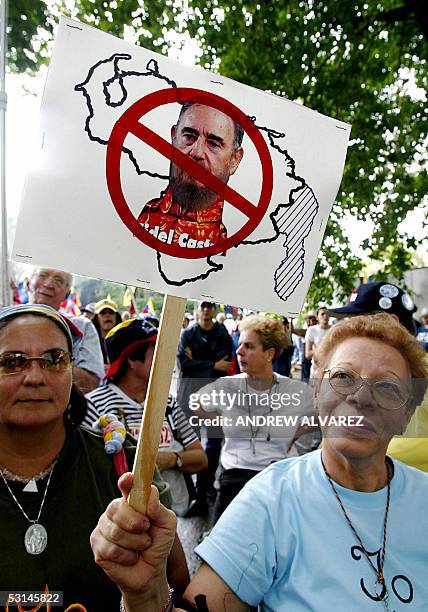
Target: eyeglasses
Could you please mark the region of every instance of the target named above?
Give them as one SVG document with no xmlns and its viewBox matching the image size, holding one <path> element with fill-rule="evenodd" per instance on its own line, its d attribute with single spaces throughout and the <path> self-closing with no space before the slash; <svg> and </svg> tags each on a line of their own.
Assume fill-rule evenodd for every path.
<svg viewBox="0 0 428 612">
<path fill-rule="evenodd" d="M 62 288 L 67 286 L 67 282 L 63 277 L 56 275 L 52 276 L 51 274 L 43 272 L 38 273 L 38 278 L 45 282 L 49 279 L 56 288 Z"/>
<path fill-rule="evenodd" d="M 106 308 L 102 310 L 97 314 L 101 315 L 105 315 L 109 314 L 113 315 L 116 313 L 113 310 Z"/>
<path fill-rule="evenodd" d="M 369 386 L 374 400 L 382 409 L 389 410 L 397 410 L 406 404 L 411 397 L 411 394 L 408 387 L 404 382 L 387 378 L 374 380 L 364 379 L 357 373 L 349 369 L 335 367 L 330 369 L 323 369 L 324 373 L 328 373 L 330 386 L 337 394 L 345 397 L 356 393 L 365 385 Z"/>
<path fill-rule="evenodd" d="M 53 349 L 44 353 L 38 357 L 30 357 L 22 353 L 11 352 L 7 352 L 0 354 L 0 376 L 19 374 L 23 372 L 29 368 L 32 361 L 39 361 L 42 369 L 50 372 L 61 373 L 71 368 L 73 360 L 72 354 L 66 351 L 59 349 Z"/>
</svg>

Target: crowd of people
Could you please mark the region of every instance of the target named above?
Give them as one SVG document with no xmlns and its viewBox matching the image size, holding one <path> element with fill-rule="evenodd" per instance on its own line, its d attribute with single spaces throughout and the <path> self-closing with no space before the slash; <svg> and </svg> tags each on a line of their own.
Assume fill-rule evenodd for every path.
<svg viewBox="0 0 428 612">
<path fill-rule="evenodd" d="M 246 610 L 258 605 L 265 610 L 365 610 L 392 609 L 426 610 L 428 591 L 424 574 L 428 456 L 428 309 L 421 309 L 421 320 L 414 319 L 416 308 L 410 296 L 394 284 L 385 281 L 361 284 L 344 307 L 324 307 L 302 314 L 302 324 L 270 313 L 219 313 L 214 302 L 200 301 L 194 313 L 185 313 L 177 354 L 177 392 L 168 395 L 147 516 L 140 515 L 125 502 L 133 481 L 130 473 L 146 397 L 160 319 L 153 315 L 123 316 L 110 297 L 86 305 L 79 317 L 60 310 L 73 282 L 70 273 L 41 267 L 28 279 L 29 303 L 0 309 L 0 528 L 2 532 L 1 584 L 22 591 L 63 592 L 63 609 L 118 610 L 120 605 L 129 612 L 183 610 Z M 176 517 L 206 516 L 212 529 L 196 550 L 203 563 L 191 581 L 176 527 Z"/>
<path fill-rule="evenodd" d="M 312 390 L 322 427 L 323 438 L 320 450 L 273 463 L 259 474 L 253 475 L 224 512 L 210 534 L 196 550 L 204 562 L 188 586 L 177 610 L 245 610 L 258 605 L 267 610 L 325 610 L 334 608 L 350 610 L 397 609 L 397 604 L 405 603 L 409 609 L 424 610 L 428 594 L 424 573 L 426 517 L 425 506 L 428 478 L 422 471 L 413 469 L 387 455 L 388 445 L 394 436 L 402 434 L 423 400 L 428 382 L 426 356 L 421 345 L 394 316 L 383 313 L 351 317 L 331 327 L 313 354 L 315 377 Z M 125 501 L 133 478 L 127 474 L 121 481 L 123 500 L 109 505 L 92 536 L 92 544 L 97 562 L 121 588 L 125 610 L 130 611 L 173 609 L 165 569 L 166 554 L 175 532 L 175 516 L 159 505 L 154 490 L 143 525 L 142 518 Z M 261 360 L 272 359 L 272 348 L 256 348 Z M 352 423 L 363 416 L 363 427 L 358 433 L 352 429 Z M 146 536 L 144 552 L 132 542 Z M 251 454 L 253 438 L 247 434 L 246 439 Z M 202 388 L 198 395 L 201 404 L 206 403 Z M 110 536 L 112 526 L 116 528 L 115 539 Z"/>
</svg>

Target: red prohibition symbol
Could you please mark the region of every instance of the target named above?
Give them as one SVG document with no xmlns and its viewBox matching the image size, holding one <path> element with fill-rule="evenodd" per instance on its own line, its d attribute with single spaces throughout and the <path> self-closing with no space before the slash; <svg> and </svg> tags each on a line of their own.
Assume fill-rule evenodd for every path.
<svg viewBox="0 0 428 612">
<path fill-rule="evenodd" d="M 165 254 L 185 259 L 204 258 L 224 252 L 249 236 L 259 224 L 267 211 L 273 190 L 273 167 L 268 147 L 261 133 L 250 118 L 229 101 L 213 93 L 191 88 L 172 88 L 153 92 L 143 97 L 127 109 L 114 125 L 107 145 L 106 166 L 107 186 L 114 206 L 123 223 L 127 226 L 134 236 L 150 247 Z M 247 220 L 237 232 L 209 247 L 201 248 L 189 248 L 163 242 L 155 237 L 139 223 L 131 211 L 124 196 L 121 183 L 120 165 L 124 142 L 128 134 L 132 134 L 156 150 L 197 180 L 216 193 L 246 216 Z M 191 102 L 210 106 L 224 113 L 241 126 L 253 143 L 258 153 L 262 170 L 262 186 L 258 203 L 255 205 L 193 160 L 139 121 L 143 116 L 158 107 L 166 104 Z"/>
</svg>

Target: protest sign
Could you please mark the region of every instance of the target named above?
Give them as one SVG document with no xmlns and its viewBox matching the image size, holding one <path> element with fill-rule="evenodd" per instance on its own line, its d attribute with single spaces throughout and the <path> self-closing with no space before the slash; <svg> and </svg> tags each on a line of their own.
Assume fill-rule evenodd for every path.
<svg viewBox="0 0 428 612">
<path fill-rule="evenodd" d="M 175 295 L 165 302 L 134 471 L 136 482 L 130 502 L 138 509 L 145 511 L 166 400 L 186 298 L 203 299 L 296 316 L 303 305 L 329 215 L 340 184 L 351 126 L 289 101 L 193 67 L 189 67 L 64 17 L 60 24 L 41 107 L 40 146 L 27 175 L 12 256 L 18 262 L 42 265 Z"/>
<path fill-rule="evenodd" d="M 183 297 L 206 299 L 295 316 L 302 308 L 329 214 L 340 183 L 351 127 L 295 103 L 196 68 L 189 67 L 70 19 L 62 18 L 42 102 L 40 147 L 28 172 L 13 250 L 15 261 L 69 269 L 80 274 L 117 281 Z M 207 151 L 194 151 L 196 130 L 203 130 Z M 183 108 L 182 120 L 176 125 Z"/>
</svg>

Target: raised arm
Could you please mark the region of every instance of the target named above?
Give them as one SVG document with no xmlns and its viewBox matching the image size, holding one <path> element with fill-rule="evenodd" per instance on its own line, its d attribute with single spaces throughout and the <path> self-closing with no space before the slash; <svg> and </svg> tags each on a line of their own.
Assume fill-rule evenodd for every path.
<svg viewBox="0 0 428 612">
<path fill-rule="evenodd" d="M 97 526 L 91 535 L 91 544 L 96 562 L 122 591 L 127 611 L 160 612 L 168 598 L 167 569 L 167 561 L 175 539 L 176 519 L 175 514 L 160 504 L 156 487 L 152 486 L 146 517 L 135 511 L 126 500 L 132 485 L 132 475 L 128 473 L 123 475 L 119 481 L 119 486 L 124 498 L 112 501 L 100 519 Z"/>
<path fill-rule="evenodd" d="M 174 542 L 176 523 L 175 515 L 160 504 L 156 488 L 152 488 L 146 517 L 131 508 L 125 500 L 132 485 L 132 475 L 128 473 L 121 477 L 119 485 L 124 497 L 110 503 L 91 536 L 91 544 L 96 562 L 118 586 L 122 592 L 126 612 L 160 612 L 168 601 L 169 591 L 166 575 L 167 560 Z M 209 612 L 243 612 L 248 609 L 248 605 L 241 601 L 218 575 L 204 563 L 184 593 L 183 599 L 194 605 L 197 595 L 206 595 Z M 183 609 L 178 607 L 177 612 Z"/>
</svg>

